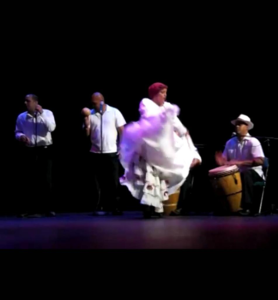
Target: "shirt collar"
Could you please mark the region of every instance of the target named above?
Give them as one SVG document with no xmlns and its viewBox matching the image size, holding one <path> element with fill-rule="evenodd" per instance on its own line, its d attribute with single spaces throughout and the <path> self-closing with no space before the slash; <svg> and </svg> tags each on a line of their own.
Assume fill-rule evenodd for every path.
<svg viewBox="0 0 278 300">
<path fill-rule="evenodd" d="M 34 118 L 34 115 L 33 117 L 30 113 L 29 114 L 27 110 L 25 113 L 25 118 L 27 119 Z"/>
<path fill-rule="evenodd" d="M 250 140 L 251 136 L 248 132 L 247 135 L 242 139 L 245 140 Z"/>
<path fill-rule="evenodd" d="M 244 137 L 242 141 L 247 141 L 251 139 L 251 136 L 248 132 L 247 135 Z M 240 142 L 236 136 L 236 139 L 239 144 Z"/>
<path fill-rule="evenodd" d="M 111 111 L 111 107 L 110 106 L 106 104 L 106 111 Z M 95 114 L 98 113 L 98 111 L 97 113 L 95 109 L 91 109 L 91 114 Z"/>
</svg>

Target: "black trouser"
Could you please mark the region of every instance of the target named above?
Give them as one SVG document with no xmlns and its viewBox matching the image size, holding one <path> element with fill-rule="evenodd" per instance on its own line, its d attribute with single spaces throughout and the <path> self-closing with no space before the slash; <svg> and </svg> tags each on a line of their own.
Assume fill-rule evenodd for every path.
<svg viewBox="0 0 278 300">
<path fill-rule="evenodd" d="M 258 173 L 252 169 L 249 169 L 249 170 L 242 172 L 241 171 L 242 191 L 242 196 L 241 207 L 244 209 L 253 209 L 255 204 L 254 202 L 255 192 L 254 183 L 256 182 L 263 181 L 262 177 L 260 177 Z"/>
<path fill-rule="evenodd" d="M 184 212 L 189 212 L 190 200 L 191 200 L 190 197 L 192 189 L 192 181 L 194 177 L 194 169 L 191 169 L 185 181 L 181 187 L 180 189 L 180 193 L 178 202 L 177 209 L 181 209 L 183 213 Z"/>
<path fill-rule="evenodd" d="M 97 210 L 102 208 L 107 211 L 112 211 L 118 208 L 117 198 L 118 194 L 119 178 L 119 162 L 117 153 L 106 153 L 102 154 L 94 153 L 90 153 L 91 166 L 92 174 L 92 183 L 94 187 L 94 205 L 93 210 Z"/>
<path fill-rule="evenodd" d="M 40 146 L 36 148 L 30 148 L 26 147 L 22 148 L 20 163 L 19 176 L 20 187 L 18 200 L 19 204 L 19 214 L 26 213 L 30 214 L 39 213 L 47 213 L 53 210 L 52 183 L 52 146 L 44 147 Z"/>
</svg>

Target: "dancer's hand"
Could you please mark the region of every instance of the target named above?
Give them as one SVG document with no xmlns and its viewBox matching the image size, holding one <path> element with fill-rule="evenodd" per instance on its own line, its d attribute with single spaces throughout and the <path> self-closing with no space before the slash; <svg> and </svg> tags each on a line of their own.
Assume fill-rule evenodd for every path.
<svg viewBox="0 0 278 300">
<path fill-rule="evenodd" d="M 190 167 L 191 169 L 200 164 L 201 164 L 201 161 L 198 159 L 193 159 L 193 160 Z"/>
<path fill-rule="evenodd" d="M 179 132 L 179 131 L 175 129 L 174 131 L 179 137 L 183 137 L 182 136 Z"/>
</svg>

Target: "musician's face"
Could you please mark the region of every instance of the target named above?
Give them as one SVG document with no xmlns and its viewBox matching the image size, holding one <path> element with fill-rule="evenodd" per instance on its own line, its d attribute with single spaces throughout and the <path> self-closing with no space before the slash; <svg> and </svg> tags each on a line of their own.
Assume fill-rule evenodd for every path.
<svg viewBox="0 0 278 300">
<path fill-rule="evenodd" d="M 248 132 L 248 125 L 245 123 L 241 121 L 240 121 L 236 122 L 236 124 L 235 129 L 237 134 L 240 135 L 246 135 Z"/>
<path fill-rule="evenodd" d="M 32 97 L 26 97 L 25 100 L 25 104 L 27 108 L 28 112 L 34 112 L 38 103 L 39 102 L 35 101 Z"/>
<path fill-rule="evenodd" d="M 104 99 L 102 95 L 100 94 L 96 94 L 98 95 L 93 95 L 91 99 L 91 102 L 94 109 L 99 110 L 100 108 L 100 104 L 103 100 L 104 102 Z"/>
<path fill-rule="evenodd" d="M 153 101 L 159 106 L 163 106 L 167 96 L 167 89 L 163 89 L 154 97 Z"/>
</svg>

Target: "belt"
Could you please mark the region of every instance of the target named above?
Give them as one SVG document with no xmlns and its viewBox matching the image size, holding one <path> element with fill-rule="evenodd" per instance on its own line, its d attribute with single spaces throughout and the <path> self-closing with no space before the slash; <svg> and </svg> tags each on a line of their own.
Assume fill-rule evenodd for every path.
<svg viewBox="0 0 278 300">
<path fill-rule="evenodd" d="M 52 145 L 39 145 L 41 146 L 37 146 L 29 147 L 27 146 L 24 148 L 29 149 L 46 149 L 52 147 Z"/>
</svg>

